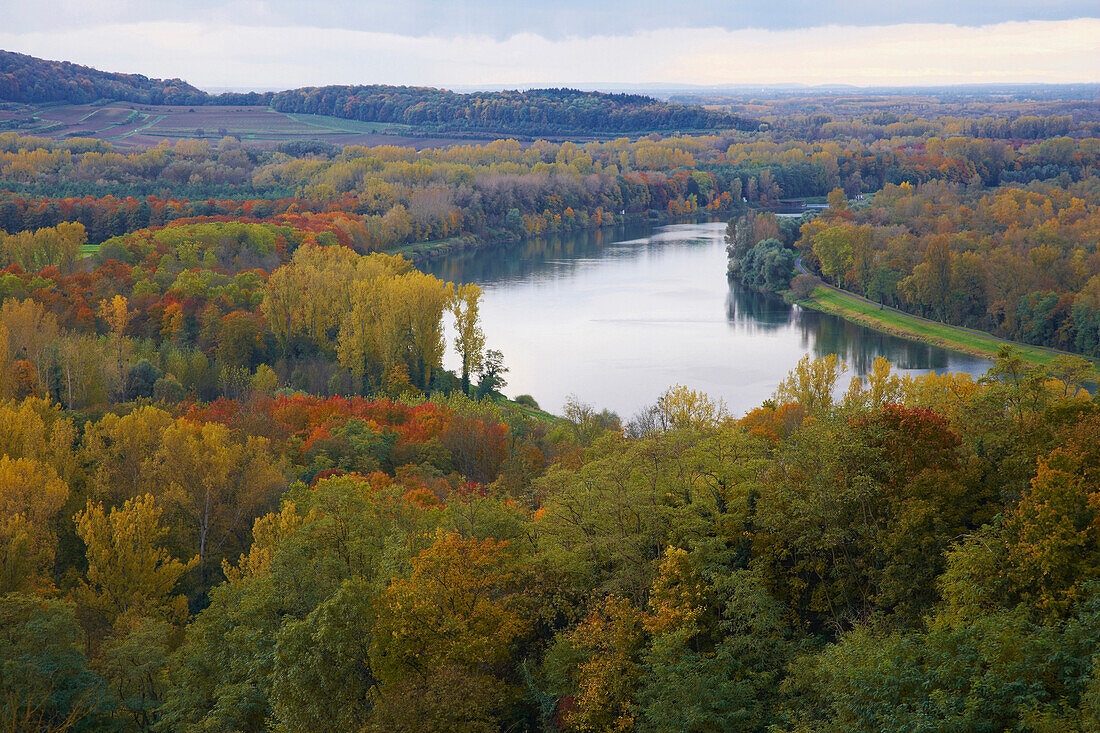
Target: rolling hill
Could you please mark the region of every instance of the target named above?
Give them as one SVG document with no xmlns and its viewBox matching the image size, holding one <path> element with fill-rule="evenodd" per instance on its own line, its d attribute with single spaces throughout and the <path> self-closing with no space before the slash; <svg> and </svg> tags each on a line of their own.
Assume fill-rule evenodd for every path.
<svg viewBox="0 0 1100 733">
<path fill-rule="evenodd" d="M 757 128 L 755 121 L 693 105 L 670 103 L 649 96 L 557 89 L 461 93 L 428 87 L 373 85 L 308 87 L 278 92 L 209 94 L 180 79 L 154 79 L 138 74 L 113 73 L 62 61 L 51 61 L 9 51 L 0 51 L 0 101 L 28 104 L 59 103 L 86 104 L 100 100 L 155 105 L 216 106 L 264 106 L 279 112 L 321 115 L 356 121 L 407 125 L 423 133 L 546 135 L 623 135 L 664 132 Z"/>
</svg>

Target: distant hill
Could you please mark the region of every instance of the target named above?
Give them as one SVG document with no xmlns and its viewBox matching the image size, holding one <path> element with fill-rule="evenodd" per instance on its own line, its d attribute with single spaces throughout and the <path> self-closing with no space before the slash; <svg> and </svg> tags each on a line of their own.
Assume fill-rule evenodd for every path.
<svg viewBox="0 0 1100 733">
<path fill-rule="evenodd" d="M 264 105 L 281 112 L 313 114 L 367 122 L 399 123 L 432 133 L 500 133 L 526 135 L 618 134 L 729 129 L 756 129 L 756 121 L 692 105 L 665 102 L 645 95 L 586 92 L 569 89 L 460 93 L 428 87 L 374 85 L 309 87 L 279 92 L 226 93 L 213 96 L 179 79 L 151 79 L 142 75 L 106 72 L 68 62 L 52 61 L 0 50 L 0 101 L 31 103 L 67 102 L 75 105 L 104 100 L 160 105 Z"/>
<path fill-rule="evenodd" d="M 31 103 L 63 102 L 82 104 L 104 99 L 149 104 L 202 104 L 209 95 L 179 79 L 151 79 L 142 75 L 106 72 L 69 62 L 44 60 L 32 56 L 0 50 L 0 101 Z"/>
</svg>

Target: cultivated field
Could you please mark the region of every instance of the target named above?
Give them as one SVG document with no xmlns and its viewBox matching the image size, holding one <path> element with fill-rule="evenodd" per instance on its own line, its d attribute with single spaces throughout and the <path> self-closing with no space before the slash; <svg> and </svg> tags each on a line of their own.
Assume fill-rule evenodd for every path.
<svg viewBox="0 0 1100 733">
<path fill-rule="evenodd" d="M 399 145 L 419 148 L 440 147 L 476 141 L 468 139 L 417 135 L 414 128 L 390 123 L 361 122 L 317 115 L 285 114 L 260 106 L 220 107 L 158 106 L 113 102 L 96 104 L 55 106 L 11 105 L 0 111 L 0 130 L 12 130 L 27 135 L 40 135 L 58 138 L 84 137 L 105 140 L 120 148 L 147 148 L 184 139 L 206 139 L 214 142 L 227 135 L 236 137 L 249 146 L 270 148 L 281 142 L 297 140 L 319 140 L 338 146 L 354 145 Z"/>
</svg>

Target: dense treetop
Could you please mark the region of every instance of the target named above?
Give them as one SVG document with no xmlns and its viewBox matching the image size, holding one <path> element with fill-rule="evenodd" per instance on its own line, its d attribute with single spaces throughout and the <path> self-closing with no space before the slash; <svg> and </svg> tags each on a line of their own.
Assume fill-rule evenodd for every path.
<svg viewBox="0 0 1100 733">
<path fill-rule="evenodd" d="M 865 207 L 853 212 L 845 206 L 803 228 L 799 248 L 832 281 L 881 301 L 931 318 L 1002 335 L 1013 340 L 1100 356 L 1097 317 L 1100 307 L 1100 261 L 1096 245 L 1100 240 L 1100 180 L 1092 177 L 1068 186 L 1034 183 L 1026 187 L 1008 186 L 982 192 L 942 184 L 887 186 Z"/>
<path fill-rule="evenodd" d="M 1100 549 L 1096 539 L 1097 405 L 1080 387 L 1082 363 L 1064 358 L 1047 370 L 1029 369 L 1006 350 L 986 379 L 957 375 L 897 376 L 883 358 L 839 396 L 844 367 L 835 357 L 803 360 L 764 405 L 740 419 L 686 386 L 673 388 L 624 427 L 615 417 L 575 402 L 557 423 L 461 395 L 398 399 L 271 394 L 279 382 L 261 371 L 237 397 L 200 404 L 171 391 L 91 412 L 66 412 L 35 395 L 0 401 L 0 618 L 4 620 L 0 713 L 23 729 L 151 731 L 382 730 L 701 731 L 913 731 L 932 718 L 951 730 L 1094 731 L 1097 719 Z M 8 397 L 37 389 L 17 374 L 0 386 Z"/>
</svg>

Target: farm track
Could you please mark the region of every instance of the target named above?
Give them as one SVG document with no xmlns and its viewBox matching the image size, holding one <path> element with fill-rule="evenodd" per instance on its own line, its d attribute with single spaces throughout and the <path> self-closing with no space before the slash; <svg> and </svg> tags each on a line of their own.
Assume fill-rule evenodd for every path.
<svg viewBox="0 0 1100 733">
<path fill-rule="evenodd" d="M 142 126 L 123 134 L 115 136 L 103 138 L 105 140 L 120 140 L 142 132 L 148 129 L 166 117 L 166 115 L 160 115 Z M 145 118 L 147 121 L 150 115 L 146 115 Z"/>
</svg>

